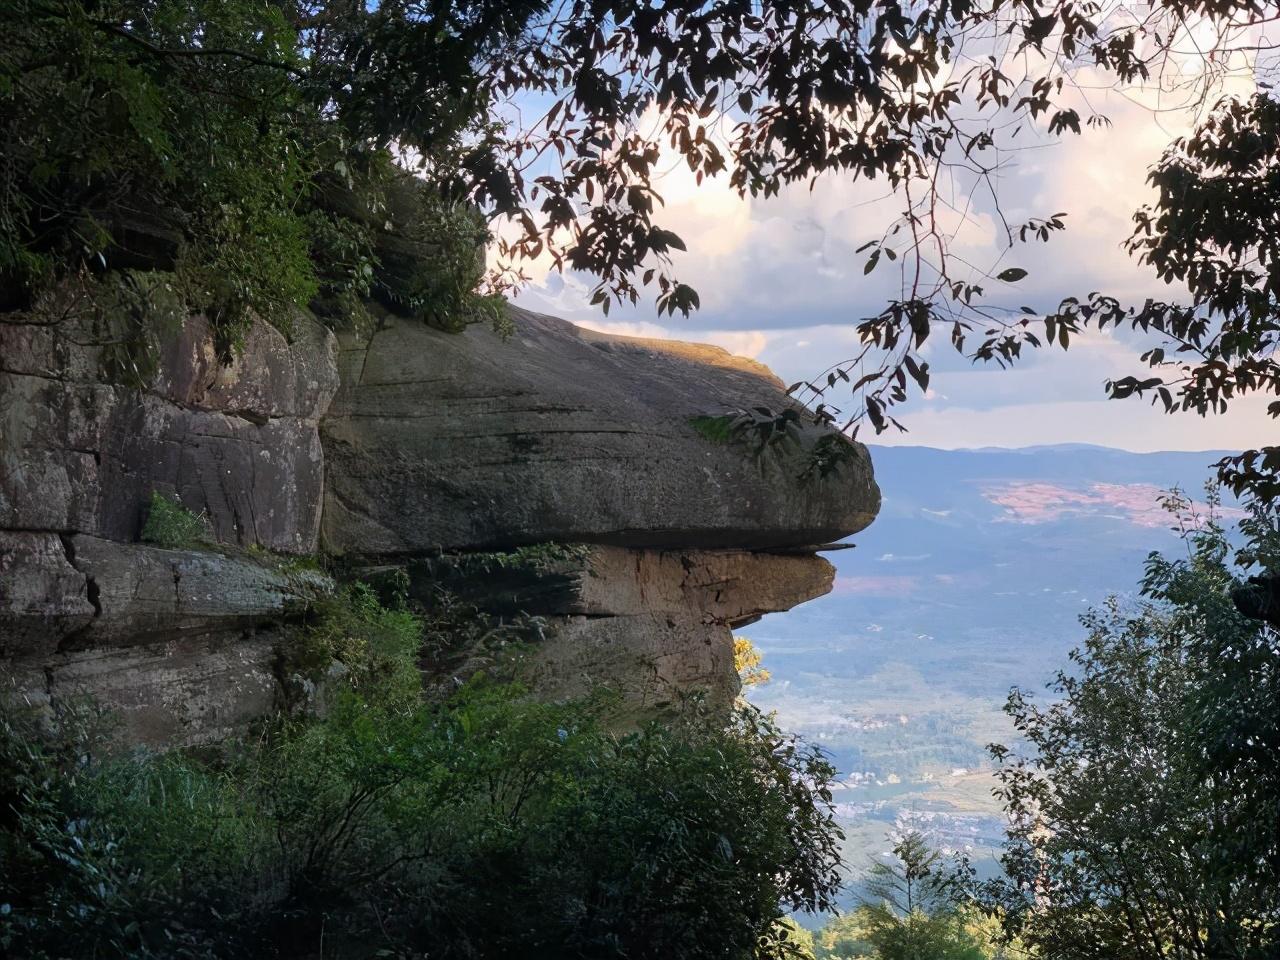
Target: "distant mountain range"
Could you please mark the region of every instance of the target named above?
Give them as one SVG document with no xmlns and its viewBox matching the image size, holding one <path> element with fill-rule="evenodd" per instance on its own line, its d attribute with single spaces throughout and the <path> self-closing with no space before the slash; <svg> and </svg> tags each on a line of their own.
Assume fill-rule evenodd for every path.
<svg viewBox="0 0 1280 960">
<path fill-rule="evenodd" d="M 1000 709 L 1011 685 L 1041 691 L 1083 636 L 1077 617 L 1110 594 L 1132 594 L 1149 553 L 1181 548 L 1158 498 L 1175 485 L 1199 499 L 1220 452 L 1135 453 L 1071 443 L 1022 449 L 943 450 L 920 447 L 872 447 L 872 456 L 883 497 L 882 511 L 872 527 L 852 538 L 857 548 L 829 554 L 838 575 L 831 595 L 766 619 L 745 631 L 759 647 L 774 679 L 751 693 L 755 703 L 778 712 L 783 723 L 828 747 L 847 779 L 839 797 L 848 822 L 852 863 L 883 847 L 887 831 L 906 815 L 928 823 L 943 843 L 984 847 L 1000 834 L 984 745 L 1012 737 Z"/>
</svg>

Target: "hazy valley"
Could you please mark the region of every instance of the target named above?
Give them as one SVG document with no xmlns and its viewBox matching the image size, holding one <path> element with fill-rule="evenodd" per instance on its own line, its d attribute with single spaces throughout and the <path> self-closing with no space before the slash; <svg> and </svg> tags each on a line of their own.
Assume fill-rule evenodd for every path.
<svg viewBox="0 0 1280 960">
<path fill-rule="evenodd" d="M 744 629 L 760 649 L 773 679 L 752 691 L 751 699 L 830 751 L 843 775 L 837 797 L 848 834 L 847 859 L 854 871 L 881 850 L 895 821 L 913 818 L 946 847 L 971 847 L 979 857 L 999 842 L 1001 825 L 991 789 L 986 743 L 1008 740 L 1012 732 L 1000 708 L 1011 685 L 1041 691 L 1083 635 L 1077 616 L 1121 587 L 1135 585 L 1149 552 L 1175 550 L 1179 544 L 1157 497 L 1173 485 L 1201 494 L 1216 453 L 1134 453 L 1094 447 L 1071 445 L 1009 450 L 948 451 L 918 447 L 877 447 L 871 452 L 885 503 L 875 524 L 855 538 L 856 548 L 829 554 L 838 571 L 832 594 Z"/>
</svg>

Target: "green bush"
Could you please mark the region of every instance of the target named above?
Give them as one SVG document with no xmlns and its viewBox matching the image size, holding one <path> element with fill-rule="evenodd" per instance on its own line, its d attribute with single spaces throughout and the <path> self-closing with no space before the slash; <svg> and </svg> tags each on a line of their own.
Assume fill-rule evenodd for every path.
<svg viewBox="0 0 1280 960">
<path fill-rule="evenodd" d="M 341 664 L 343 684 L 370 699 L 391 703 L 410 702 L 421 693 L 422 685 L 417 660 L 424 641 L 424 625 L 421 618 L 406 608 L 402 601 L 384 606 L 370 587 L 361 582 L 340 587 L 333 595 L 317 604 L 311 622 L 291 635 L 281 648 L 278 669 L 286 680 L 296 674 L 308 679 L 322 679 L 334 663 Z"/>
<path fill-rule="evenodd" d="M 539 703 L 520 685 L 479 674 L 439 702 L 423 700 L 417 660 L 467 605 L 414 613 L 392 582 L 388 606 L 364 583 L 342 587 L 283 650 L 288 670 L 330 675 L 322 719 L 278 719 L 250 739 L 197 753 L 112 755 L 104 716 L 76 708 L 59 717 L 52 737 L 28 714 L 0 704 L 0 954 L 43 960 L 84 955 L 102 958 L 503 957 L 792 957 L 798 940 L 783 919 L 789 910 L 829 908 L 837 891 L 840 835 L 830 807 L 833 769 L 821 753 L 780 732 L 771 719 L 742 704 L 731 717 L 709 715 L 692 701 L 682 714 L 629 731 L 615 729 L 616 699 L 605 693 L 571 703 Z M 339 678 L 327 670 L 335 660 L 347 667 Z"/>
<path fill-rule="evenodd" d="M 0 952 L 35 959 L 69 956 L 194 958 L 273 957 L 782 957 L 791 941 L 780 934 L 784 908 L 826 908 L 835 892 L 838 836 L 826 791 L 834 772 L 821 756 L 779 732 L 770 720 L 744 706 L 727 725 L 692 711 L 678 722 L 617 734 L 604 724 L 604 700 L 556 705 L 533 702 L 519 687 L 475 681 L 441 705 L 386 705 L 346 692 L 322 722 L 287 726 L 202 759 L 180 754 L 104 757 L 78 737 L 42 741 L 13 710 L 0 716 Z"/>
<path fill-rule="evenodd" d="M 369 318 L 363 300 L 374 295 L 428 322 L 451 329 L 483 318 L 499 324 L 506 318 L 502 301 L 478 294 L 488 229 L 453 181 L 463 160 L 475 153 L 487 119 L 469 67 L 481 50 L 520 29 L 521 17 L 496 7 L 478 12 L 495 27 L 461 35 L 416 12 L 382 5 L 309 13 L 258 0 L 164 0 L 143 4 L 120 0 L 10 0 L 0 21 L 0 309 L 22 306 L 50 285 L 84 275 L 139 270 L 168 273 L 185 312 L 204 312 L 224 361 L 240 348 L 255 314 L 287 332 L 297 310 L 313 305 L 327 319 L 342 323 Z M 402 105 L 363 89 L 368 83 L 405 93 Z M 147 331 L 131 331 L 130 353 L 148 344 Z M 411 55 L 424 56 L 407 75 L 398 67 Z M 154 356 L 125 358 L 143 370 Z M 402 110 L 412 116 L 415 135 L 409 139 Z M 312 16 L 326 24 L 318 44 Z M 397 160 L 411 147 L 419 162 Z M 412 203 L 396 204 L 408 184 Z"/>
<path fill-rule="evenodd" d="M 203 518 L 182 506 L 177 499 L 154 491 L 148 506 L 147 517 L 141 533 L 141 540 L 169 549 L 182 549 L 196 546 L 207 539 L 208 531 Z"/>
</svg>

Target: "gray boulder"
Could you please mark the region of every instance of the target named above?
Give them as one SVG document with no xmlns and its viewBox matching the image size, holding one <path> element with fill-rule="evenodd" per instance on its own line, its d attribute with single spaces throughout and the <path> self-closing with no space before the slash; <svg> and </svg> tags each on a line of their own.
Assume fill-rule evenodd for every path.
<svg viewBox="0 0 1280 960">
<path fill-rule="evenodd" d="M 277 659 L 298 617 L 332 586 L 325 577 L 244 547 L 299 554 L 324 546 L 359 565 L 409 571 L 411 592 L 429 603 L 442 586 L 500 621 L 520 612 L 540 617 L 541 634 L 521 668 L 540 697 L 570 697 L 603 685 L 621 691 L 634 710 L 647 713 L 697 690 L 724 706 L 737 694 L 732 631 L 770 611 L 783 610 L 830 590 L 832 571 L 815 546 L 855 533 L 872 520 L 880 502 L 866 449 L 812 423 L 802 426 L 798 450 L 757 459 L 747 444 L 709 436 L 698 420 L 752 407 L 789 408 L 782 385 L 765 367 L 709 346 L 601 335 L 554 318 L 515 310 L 513 338 L 476 325 L 456 335 L 388 315 L 373 336 L 336 338 L 301 314 L 288 336 L 261 322 L 250 328 L 242 356 L 229 366 L 219 363 L 204 319 L 190 316 L 160 344 L 158 363 L 139 389 L 106 376 L 105 337 L 81 291 L 69 286 L 28 312 L 0 314 L 0 669 L 28 700 L 50 707 L 87 695 L 119 717 L 124 740 L 155 745 L 205 742 L 233 734 L 281 704 Z M 147 501 L 154 491 L 172 494 L 208 521 L 216 549 L 169 550 L 137 542 Z M 489 654 L 464 650 L 427 686 L 446 689 Z M 803 474 L 817 443 L 843 453 L 835 470 Z M 518 552 L 529 564 L 482 552 L 550 542 L 561 547 Z"/>
<path fill-rule="evenodd" d="M 52 710 L 90 698 L 96 707 L 106 712 L 109 732 L 118 742 L 159 748 L 210 743 L 245 733 L 253 722 L 269 715 L 281 705 L 280 686 L 274 672 L 278 637 L 270 631 L 243 637 L 220 634 L 193 637 L 181 643 L 151 642 L 125 648 L 109 647 L 64 653 L 48 660 L 37 682 L 23 691 L 28 702 Z"/>
<path fill-rule="evenodd" d="M 60 651 L 89 647 L 126 646 L 156 641 L 177 642 L 190 635 L 237 634 L 264 625 L 271 626 L 300 615 L 334 588 L 331 579 L 320 572 L 283 562 L 207 550 L 170 550 L 144 544 L 124 544 L 86 536 L 0 531 L 0 660 L 36 659 Z"/>
<path fill-rule="evenodd" d="M 117 733 L 125 742 L 164 745 L 208 742 L 245 729 L 250 721 L 272 712 L 281 691 L 274 669 L 284 623 L 303 614 L 311 603 L 332 590 L 332 582 L 320 573 L 283 563 L 202 550 L 169 550 L 142 544 L 123 544 L 82 535 L 0 533 L 0 668 L 24 699 L 51 710 L 85 697 L 112 713 L 121 725 Z"/>
<path fill-rule="evenodd" d="M 57 534 L 0 530 L 0 663 L 20 655 L 38 658 L 55 652 L 62 638 L 83 629 L 94 617 L 95 609 L 88 597 L 86 576 L 70 562 L 69 547 Z"/>
<path fill-rule="evenodd" d="M 583 330 L 566 321 L 515 309 L 515 334 L 507 341 L 485 326 L 474 326 L 461 334 L 442 333 L 415 322 L 389 317 L 370 338 L 344 337 L 341 342 L 342 386 L 321 426 L 328 468 L 323 533 L 326 546 L 337 553 L 392 555 L 558 541 L 670 547 L 771 547 L 825 543 L 862 530 L 874 517 L 880 501 L 865 447 L 849 444 L 837 470 L 802 482 L 804 453 L 757 461 L 743 444 L 712 441 L 694 426 L 694 419 L 764 404 L 777 411 L 789 405 L 781 383 L 763 366 L 711 346 L 611 336 Z M 832 431 L 806 425 L 802 440 L 807 449 Z"/>
<path fill-rule="evenodd" d="M 331 580 L 319 572 L 201 550 L 172 550 L 141 544 L 124 544 L 77 535 L 70 540 L 73 566 L 84 574 L 96 616 L 63 644 L 63 648 L 138 644 L 157 639 L 176 639 L 185 635 L 231 633 L 264 624 L 276 624 L 289 617 L 302 614 L 311 604 L 333 590 Z"/>
</svg>

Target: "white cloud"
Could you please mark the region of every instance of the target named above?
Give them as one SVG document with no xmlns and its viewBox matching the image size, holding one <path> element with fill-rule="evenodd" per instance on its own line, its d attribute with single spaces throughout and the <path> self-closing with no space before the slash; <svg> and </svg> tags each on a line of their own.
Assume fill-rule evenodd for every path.
<svg viewBox="0 0 1280 960">
<path fill-rule="evenodd" d="M 1100 401 L 1026 403 L 979 409 L 959 405 L 941 409 L 921 409 L 902 416 L 910 430 L 908 434 L 886 433 L 873 442 L 891 445 L 916 444 L 950 449 L 987 446 L 1018 447 L 1049 443 L 1087 443 L 1144 452 L 1175 450 L 1237 450 L 1274 442 L 1276 423 L 1265 416 L 1263 402 L 1243 400 L 1231 416 L 1200 418 L 1188 413 L 1168 416 L 1139 401 Z"/>
<path fill-rule="evenodd" d="M 858 348 L 854 325 L 897 293 L 901 278 L 885 268 L 864 277 L 859 245 L 880 235 L 904 205 L 880 183 L 825 177 L 810 191 L 807 184 L 792 185 L 772 199 L 740 199 L 721 177 L 696 184 L 690 171 L 674 162 L 658 189 L 667 199 L 662 222 L 686 238 L 690 251 L 676 258 L 677 273 L 700 292 L 704 308 L 691 317 L 655 318 L 651 303 L 614 309 L 607 318 L 587 306 L 589 285 L 574 277 L 545 276 L 517 301 L 610 332 L 707 341 L 767 363 L 787 382 L 815 376 Z M 1273 440 L 1277 425 L 1262 414 L 1262 402 L 1239 402 L 1228 416 L 1203 420 L 1192 415 L 1166 416 L 1138 401 L 1115 402 L 1104 399 L 1103 380 L 1141 372 L 1139 338 L 1125 333 L 1083 336 L 1068 352 L 1033 352 L 1013 371 L 973 366 L 950 351 L 942 337 L 928 346 L 935 377 L 926 399 L 914 398 L 900 413 L 912 433 L 878 440 L 955 447 L 1081 441 L 1137 450 L 1239 448 Z M 1055 305 L 1060 297 L 1102 290 L 1130 300 L 1177 296 L 1122 251 L 1134 210 L 1151 197 L 1145 174 L 1172 138 L 1188 129 L 1193 116 L 1156 99 L 1154 91 L 1090 91 L 1092 108 L 1112 118 L 1111 128 L 1091 129 L 1056 144 L 1035 143 L 1012 158 L 996 182 L 1009 221 L 1066 211 L 1068 230 L 1050 241 L 1017 247 L 1002 262 L 1030 271 L 1021 283 L 1003 286 L 998 295 L 1010 304 Z M 1003 231 L 991 200 L 976 194 L 967 219 L 949 213 L 955 251 L 983 268 L 995 261 Z"/>
</svg>

